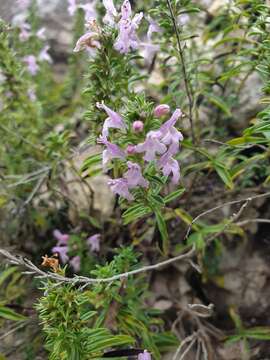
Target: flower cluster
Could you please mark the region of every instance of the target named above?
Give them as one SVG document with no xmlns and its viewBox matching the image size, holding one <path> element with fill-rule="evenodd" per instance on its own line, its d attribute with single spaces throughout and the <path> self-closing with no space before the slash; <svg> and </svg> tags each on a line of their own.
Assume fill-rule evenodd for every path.
<svg viewBox="0 0 270 360">
<path fill-rule="evenodd" d="M 58 254 L 60 259 L 63 264 L 69 263 L 71 265 L 75 272 L 79 272 L 81 265 L 81 259 L 79 255 L 70 258 L 68 254 L 69 250 L 69 246 L 70 235 L 61 233 L 62 232 L 57 229 L 53 230 L 53 235 L 57 241 L 57 244 L 51 249 L 52 253 L 56 253 Z M 96 234 L 87 238 L 86 243 L 92 253 L 101 251 L 100 250 L 100 234 Z"/>
<path fill-rule="evenodd" d="M 124 120 L 122 116 L 103 104 L 98 103 L 97 107 L 105 111 L 108 116 L 104 122 L 102 132 L 102 134 L 97 141 L 105 146 L 102 156 L 103 167 L 106 171 L 109 163 L 115 159 L 121 159 L 127 171 L 123 171 L 122 177 L 109 180 L 108 184 L 113 192 L 130 201 L 134 200 L 134 196 L 131 191 L 136 188 L 149 188 L 149 182 L 145 177 L 143 169 L 146 169 L 148 163 L 153 163 L 158 174 L 161 171 L 164 176 L 170 176 L 172 173 L 172 183 L 177 184 L 180 179 L 180 168 L 178 162 L 174 157 L 179 151 L 179 142 L 183 140 L 183 135 L 175 127 L 177 120 L 181 118 L 182 114 L 181 109 L 176 109 L 170 118 L 162 124 L 159 129 L 147 132 L 143 142 L 128 144 L 124 149 L 122 145 L 109 140 L 110 133 L 110 129 L 116 129 L 122 131 L 121 139 L 127 138 L 124 143 L 130 142 L 128 136 L 132 133 L 132 139 L 136 139 L 134 136 L 137 132 L 139 140 L 144 130 L 144 123 L 140 120 L 136 120 L 129 126 Z M 155 118 L 162 119 L 170 112 L 170 107 L 165 104 L 161 104 L 154 109 L 153 114 Z"/>
<path fill-rule="evenodd" d="M 109 26 L 118 29 L 118 36 L 114 44 L 114 48 L 121 53 L 125 54 L 132 50 L 138 49 L 139 45 L 139 40 L 136 32 L 143 17 L 143 13 L 135 14 L 132 18 L 132 12 L 129 0 L 124 0 L 122 5 L 120 14 L 119 15 L 112 0 L 103 0 L 103 4 L 105 8 L 106 13 L 102 21 Z M 93 55 L 93 49 L 100 48 L 100 31 L 89 31 L 89 28 L 93 28 L 93 17 L 86 24 L 88 31 L 82 36 L 78 40 L 74 49 L 75 53 L 82 50 L 90 50 L 90 54 Z M 79 6 L 75 4 L 75 0 L 72 0 L 69 7 L 71 15 L 76 10 L 73 10 Z"/>
</svg>

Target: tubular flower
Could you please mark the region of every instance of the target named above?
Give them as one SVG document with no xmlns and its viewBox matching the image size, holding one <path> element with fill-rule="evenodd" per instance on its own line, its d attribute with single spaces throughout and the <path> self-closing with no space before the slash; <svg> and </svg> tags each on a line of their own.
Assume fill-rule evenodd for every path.
<svg viewBox="0 0 270 360">
<path fill-rule="evenodd" d="M 103 137 L 107 137 L 109 133 L 109 128 L 125 129 L 127 127 L 126 126 L 121 116 L 117 113 L 112 110 L 104 104 L 97 103 L 97 107 L 100 109 L 104 109 L 108 116 L 108 117 L 105 121 L 103 126 L 102 135 Z"/>
<path fill-rule="evenodd" d="M 145 142 L 137 145 L 136 148 L 136 152 L 139 153 L 145 152 L 144 159 L 144 160 L 149 162 L 155 160 L 156 158 L 156 154 L 161 154 L 165 153 L 166 149 L 166 146 L 162 143 L 161 143 L 159 139 L 160 135 L 158 132 L 150 131 L 147 135 Z"/>
<path fill-rule="evenodd" d="M 163 116 L 168 114 L 170 111 L 170 106 L 166 104 L 161 104 L 157 106 L 156 106 L 154 110 L 154 116 L 158 117 L 159 118 Z"/>
<path fill-rule="evenodd" d="M 91 251 L 94 252 L 99 252 L 100 250 L 100 239 L 101 235 L 100 234 L 96 234 L 91 236 L 86 240 L 88 246 L 89 246 Z"/>
<path fill-rule="evenodd" d="M 126 155 L 125 156 L 125 152 L 119 147 L 115 144 L 109 142 L 106 138 L 107 137 L 100 137 L 98 141 L 100 143 L 105 145 L 106 147 L 106 148 L 103 152 L 103 156 L 102 154 L 103 160 L 103 167 L 105 168 L 108 163 L 111 159 L 118 158 L 124 160 Z"/>
<path fill-rule="evenodd" d="M 108 184 L 114 194 L 118 194 L 129 201 L 135 200 L 134 199 L 133 195 L 129 192 L 128 182 L 126 179 L 122 178 L 119 178 L 117 179 L 110 180 L 109 179 Z"/>
<path fill-rule="evenodd" d="M 99 36 L 99 34 L 95 32 L 90 31 L 86 33 L 79 38 L 73 51 L 76 52 L 78 52 L 84 50 L 88 50 L 89 53 L 92 54 L 94 53 L 92 52 L 101 47 L 101 45 L 99 41 L 98 42 Z"/>
<path fill-rule="evenodd" d="M 81 264 L 81 260 L 80 256 L 76 256 L 72 258 L 69 262 L 70 264 L 73 268 L 75 272 L 79 272 L 80 270 Z"/>
<path fill-rule="evenodd" d="M 53 235 L 58 242 L 57 241 L 57 246 L 66 245 L 67 245 L 68 239 L 69 241 L 69 236 L 68 234 L 64 234 L 60 231 L 57 229 L 56 228 L 53 232 Z"/>
<path fill-rule="evenodd" d="M 69 260 L 69 258 L 67 254 L 68 250 L 68 247 L 66 246 L 56 246 L 52 248 L 52 252 L 54 253 L 58 253 L 61 260 L 63 264 L 67 263 Z"/>
<path fill-rule="evenodd" d="M 51 57 L 48 52 L 49 48 L 49 46 L 47 45 L 40 51 L 39 58 L 38 56 L 40 62 L 41 61 L 48 61 L 46 62 L 51 63 L 53 62 Z"/>
<path fill-rule="evenodd" d="M 172 181 L 174 184 L 178 184 L 180 179 L 180 169 L 178 161 L 173 158 L 171 152 L 170 154 L 170 150 L 169 150 L 159 159 L 158 164 L 159 168 L 160 167 L 162 171 L 164 176 L 169 176 L 172 172 Z"/>
<path fill-rule="evenodd" d="M 124 177 L 127 181 L 128 188 L 132 189 L 138 186 L 141 186 L 146 188 L 149 186 L 149 182 L 142 176 L 141 167 L 137 164 L 130 161 L 127 162 L 128 170 L 124 175 Z"/>
<path fill-rule="evenodd" d="M 31 34 L 31 28 L 30 24 L 29 24 L 25 22 L 24 22 L 19 26 L 20 30 L 19 39 L 24 42 L 25 41 L 26 41 L 30 38 Z"/>
<path fill-rule="evenodd" d="M 106 10 L 106 13 L 103 19 L 103 21 L 106 25 L 107 24 L 111 26 L 114 26 L 115 22 L 115 17 L 117 16 L 117 12 L 115 7 L 114 4 L 113 0 L 103 0 L 103 4 Z"/>
<path fill-rule="evenodd" d="M 136 14 L 131 20 L 131 6 L 129 0 L 125 0 L 121 8 L 121 18 L 118 24 L 119 33 L 114 45 L 115 49 L 121 53 L 125 54 L 132 50 L 136 50 L 139 45 L 139 40 L 136 31 L 143 17 L 143 13 Z"/>
<path fill-rule="evenodd" d="M 36 58 L 34 55 L 28 55 L 23 58 L 23 61 L 26 63 L 27 67 L 28 70 L 31 75 L 36 75 L 39 69 L 39 67 L 37 63 Z"/>
<path fill-rule="evenodd" d="M 76 13 L 78 6 L 76 3 L 76 0 L 68 0 L 68 12 L 70 16 L 72 16 Z"/>
<path fill-rule="evenodd" d="M 151 354 L 146 350 L 144 350 L 144 352 L 138 355 L 138 360 L 151 360 Z"/>
<path fill-rule="evenodd" d="M 177 120 L 181 117 L 182 113 L 180 109 L 176 109 L 170 119 L 166 121 L 163 125 L 161 125 L 160 129 L 155 132 L 157 137 L 159 138 L 161 142 L 165 144 L 170 146 L 171 156 L 172 152 L 176 153 L 179 149 L 179 141 L 183 141 L 183 136 L 181 132 L 177 130 L 174 126 Z"/>
</svg>

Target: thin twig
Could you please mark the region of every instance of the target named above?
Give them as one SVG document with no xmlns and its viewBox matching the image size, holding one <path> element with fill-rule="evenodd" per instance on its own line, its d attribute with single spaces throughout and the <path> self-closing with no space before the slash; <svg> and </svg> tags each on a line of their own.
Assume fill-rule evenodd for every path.
<svg viewBox="0 0 270 360">
<path fill-rule="evenodd" d="M 190 123 L 192 139 L 193 143 L 195 143 L 196 142 L 194 130 L 193 117 L 192 113 L 193 111 L 193 101 L 191 91 L 189 86 L 189 82 L 186 68 L 183 50 L 176 21 L 170 0 L 167 0 L 167 4 L 171 15 L 171 20 L 172 20 L 175 33 L 177 41 L 178 49 L 179 54 L 181 62 L 181 71 L 183 72 L 184 82 L 189 104 L 189 116 L 188 116 Z"/>
<path fill-rule="evenodd" d="M 183 341 L 182 340 L 180 345 L 177 349 L 172 360 L 177 360 L 178 356 L 179 356 L 182 349 L 186 344 L 192 342 L 194 340 L 197 335 L 197 333 L 196 333 L 192 334 L 193 335 L 186 337 Z"/>
<path fill-rule="evenodd" d="M 270 219 L 267 219 L 259 218 L 257 219 L 247 219 L 236 223 L 236 225 L 241 226 L 251 223 L 270 223 Z"/>
<path fill-rule="evenodd" d="M 188 353 L 190 351 L 197 340 L 197 338 L 194 338 L 190 343 L 189 345 L 183 353 L 179 359 L 179 360 L 183 360 Z"/>
<path fill-rule="evenodd" d="M 35 265 L 28 259 L 20 256 L 15 256 L 6 250 L 0 248 L 0 254 L 1 254 L 8 259 L 10 263 L 23 266 L 31 270 L 26 273 L 29 274 L 35 274 L 37 278 L 48 278 L 60 282 L 74 284 L 83 284 L 88 285 L 98 283 L 108 283 L 124 278 L 141 273 L 159 269 L 165 266 L 167 266 L 177 261 L 186 259 L 190 257 L 195 254 L 195 246 L 193 246 L 188 252 L 177 256 L 159 263 L 147 266 L 142 267 L 134 270 L 116 275 L 111 277 L 105 278 L 92 278 L 81 276 L 74 276 L 73 278 L 69 278 L 56 273 L 46 272 L 40 269 Z"/>
<path fill-rule="evenodd" d="M 217 206 L 207 210 L 201 213 L 193 219 L 189 225 L 185 236 L 185 240 L 187 239 L 189 235 L 194 224 L 195 223 L 202 217 L 220 209 L 224 207 L 241 203 L 241 202 L 252 201 L 256 199 L 270 196 L 270 192 L 265 193 L 248 197 L 243 199 L 235 200 L 221 204 Z"/>
</svg>

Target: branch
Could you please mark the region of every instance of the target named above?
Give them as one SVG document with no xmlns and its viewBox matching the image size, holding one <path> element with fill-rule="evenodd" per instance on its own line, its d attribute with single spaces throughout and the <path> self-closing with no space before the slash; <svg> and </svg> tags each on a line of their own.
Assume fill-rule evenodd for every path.
<svg viewBox="0 0 270 360">
<path fill-rule="evenodd" d="M 30 270 L 24 273 L 27 274 L 34 274 L 38 278 L 48 278 L 54 280 L 58 282 L 76 284 L 83 284 L 87 286 L 91 284 L 102 283 L 108 283 L 124 278 L 141 273 L 159 269 L 165 266 L 167 266 L 177 261 L 186 259 L 190 257 L 195 254 L 195 246 L 193 246 L 187 253 L 181 254 L 177 256 L 159 263 L 143 267 L 127 272 L 115 275 L 111 277 L 105 278 L 92 278 L 81 276 L 76 275 L 72 278 L 65 277 L 56 273 L 46 272 L 40 269 L 35 265 L 28 259 L 21 256 L 16 256 L 12 254 L 6 250 L 0 248 L 0 254 L 1 254 L 8 259 L 10 263 L 23 266 Z"/>
<path fill-rule="evenodd" d="M 226 206 L 228 206 L 238 204 L 244 202 L 249 202 L 259 198 L 268 197 L 270 196 L 270 192 L 268 192 L 266 193 L 260 194 L 248 197 L 248 198 L 241 199 L 228 202 L 224 203 L 212 208 L 205 211 L 201 213 L 192 220 L 188 227 L 184 240 L 186 240 L 188 237 L 191 231 L 193 224 L 199 220 L 202 217 L 209 214 Z"/>
</svg>

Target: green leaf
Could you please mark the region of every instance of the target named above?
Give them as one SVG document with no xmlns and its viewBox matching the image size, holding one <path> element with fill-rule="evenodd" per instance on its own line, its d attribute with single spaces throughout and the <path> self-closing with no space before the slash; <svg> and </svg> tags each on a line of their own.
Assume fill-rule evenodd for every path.
<svg viewBox="0 0 270 360">
<path fill-rule="evenodd" d="M 95 311 L 89 311 L 81 315 L 81 320 L 86 321 L 88 320 L 97 314 L 97 312 Z"/>
<path fill-rule="evenodd" d="M 231 111 L 227 103 L 221 98 L 215 95 L 207 93 L 203 93 L 204 95 L 209 101 L 210 102 L 216 106 L 221 110 L 228 116 L 231 117 L 232 115 Z"/>
<path fill-rule="evenodd" d="M 155 215 L 157 224 L 161 237 L 160 250 L 161 250 L 163 254 L 167 255 L 168 254 L 169 246 L 169 240 L 166 223 L 163 216 L 162 215 L 159 210 L 155 210 Z"/>
<path fill-rule="evenodd" d="M 219 162 L 214 162 L 213 165 L 215 169 L 219 176 L 222 180 L 228 187 L 229 189 L 233 189 L 234 185 L 233 184 L 232 178 L 229 172 L 223 164 Z"/>
<path fill-rule="evenodd" d="M 175 199 L 179 197 L 185 192 L 185 188 L 181 188 L 181 189 L 175 191 L 165 197 L 164 200 L 165 204 L 170 202 Z"/>
<path fill-rule="evenodd" d="M 8 268 L 0 274 L 0 287 L 1 287 L 5 280 L 17 270 L 17 269 L 18 268 L 13 266 Z"/>
<path fill-rule="evenodd" d="M 127 209 L 122 215 L 122 217 L 124 221 L 124 225 L 126 225 L 133 221 L 134 221 L 142 217 L 151 213 L 152 213 L 152 211 L 150 207 L 143 205 L 145 204 L 138 203 L 140 204 L 136 204 Z"/>
<path fill-rule="evenodd" d="M 8 320 L 18 321 L 22 321 L 27 319 L 26 317 L 20 314 L 19 314 L 8 308 L 3 306 L 0 306 L 0 317 L 4 318 Z"/>
</svg>

